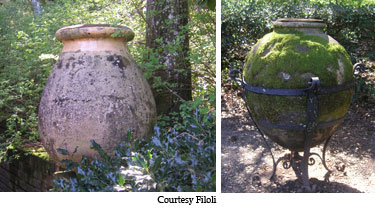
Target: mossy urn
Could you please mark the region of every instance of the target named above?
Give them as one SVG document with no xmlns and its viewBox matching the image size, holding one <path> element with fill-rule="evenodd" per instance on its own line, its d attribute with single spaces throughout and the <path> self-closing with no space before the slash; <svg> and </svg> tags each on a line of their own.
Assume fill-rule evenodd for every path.
<svg viewBox="0 0 375 209">
<path fill-rule="evenodd" d="M 156 117 L 156 110 L 155 103 L 150 86 L 128 51 L 127 43 L 133 39 L 135 34 L 130 28 L 123 26 L 97 25 L 76 25 L 59 29 L 56 33 L 56 38 L 63 43 L 63 48 L 58 60 L 50 74 L 41 99 L 39 109 L 39 131 L 41 140 L 46 150 L 53 159 L 58 162 L 66 158 L 76 161 L 80 161 L 83 155 L 91 158 L 98 154 L 90 148 L 90 141 L 95 140 L 107 153 L 113 153 L 119 143 L 127 139 L 128 130 L 132 130 L 134 138 L 141 139 L 151 133 Z M 67 156 L 57 152 L 58 148 L 66 150 L 71 154 Z"/>
<path fill-rule="evenodd" d="M 319 78 L 321 89 L 337 89 L 325 94 L 319 95 L 317 99 L 317 112 L 316 121 L 317 125 L 312 134 L 312 146 L 318 145 L 331 137 L 343 120 L 350 106 L 353 94 L 353 67 L 349 55 L 341 45 L 331 37 L 323 32 L 325 25 L 321 20 L 311 19 L 278 19 L 274 24 L 274 30 L 259 40 L 248 54 L 245 61 L 243 74 L 245 83 L 258 88 L 283 90 L 288 89 L 298 90 L 307 88 L 312 78 Z M 245 96 L 246 102 L 251 113 L 260 130 L 272 140 L 284 147 L 293 151 L 300 151 L 304 149 L 305 128 L 308 121 L 307 106 L 307 95 L 289 96 L 264 94 L 246 91 Z"/>
</svg>

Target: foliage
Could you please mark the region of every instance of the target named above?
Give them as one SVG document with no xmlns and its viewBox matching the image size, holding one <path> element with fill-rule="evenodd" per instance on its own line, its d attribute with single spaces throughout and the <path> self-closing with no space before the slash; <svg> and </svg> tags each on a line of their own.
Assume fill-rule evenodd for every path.
<svg viewBox="0 0 375 209">
<path fill-rule="evenodd" d="M 63 45 L 55 39 L 55 33 L 58 29 L 66 26 L 78 24 L 100 24 L 123 25 L 129 26 L 136 34 L 135 39 L 128 44 L 130 52 L 137 62 L 144 70 L 146 78 L 152 76 L 153 69 L 160 68 L 156 51 L 151 59 L 144 59 L 150 54 L 150 50 L 145 46 L 146 21 L 144 11 L 145 0 L 114 1 L 110 0 L 64 0 L 42 1 L 43 11 L 41 15 L 34 14 L 32 4 L 27 0 L 15 0 L 0 4 L 0 132 L 0 162 L 6 155 L 7 147 L 18 147 L 28 141 L 37 141 L 39 137 L 38 130 L 38 118 L 37 111 L 41 95 L 48 76 L 54 65 Z M 194 96 L 196 97 L 204 93 L 207 89 L 214 88 L 215 46 L 211 41 L 215 41 L 214 32 L 215 22 L 211 21 L 214 16 L 214 12 L 199 12 L 195 9 L 190 9 L 192 23 L 188 25 L 192 42 L 190 46 L 190 58 L 193 70 L 193 80 Z M 197 5 L 192 1 L 190 6 L 193 8 Z"/>
<path fill-rule="evenodd" d="M 157 184 L 157 191 L 215 191 L 216 173 L 215 164 L 216 166 L 216 146 L 215 115 L 213 107 L 215 107 L 215 96 L 210 96 L 202 95 L 200 99 L 191 102 L 187 102 L 180 106 L 181 110 L 180 114 L 184 121 L 180 124 L 176 124 L 169 132 L 164 132 L 156 127 L 155 131 L 155 135 L 150 142 L 143 141 L 140 152 L 143 153 L 150 149 L 153 157 L 150 166 L 150 170 L 153 178 Z M 211 109 L 206 105 L 211 104 Z"/>
<path fill-rule="evenodd" d="M 142 191 L 142 184 L 124 174 L 121 170 L 129 169 L 129 166 L 138 166 L 142 168 L 145 175 L 150 175 L 156 186 L 149 189 L 153 191 L 215 191 L 216 173 L 215 167 L 216 163 L 215 117 L 212 111 L 207 111 L 207 109 L 198 108 L 191 110 L 195 106 L 201 106 L 198 101 L 196 105 L 185 104 L 181 106 L 183 122 L 168 130 L 155 126 L 154 133 L 151 139 L 134 140 L 134 144 L 130 147 L 131 135 L 119 145 L 113 155 L 109 155 L 103 151 L 101 147 L 93 141 L 91 141 L 91 147 L 98 152 L 100 159 L 89 160 L 84 156 L 80 164 L 67 160 L 63 161 L 67 171 L 77 170 L 76 176 L 65 178 L 60 178 L 54 181 L 54 191 L 119 191 L 115 188 L 123 187 L 122 191 Z M 60 153 L 69 154 L 64 150 L 59 150 Z"/>
<path fill-rule="evenodd" d="M 0 162 L 6 153 L 6 149 L 10 147 L 16 147 L 26 141 L 33 141 L 38 138 L 37 123 L 37 108 L 44 85 L 47 76 L 54 63 L 54 56 L 47 57 L 43 55 L 57 53 L 60 44 L 54 42 L 53 38 L 53 32 L 47 29 L 52 27 L 52 22 L 46 18 L 43 23 L 37 22 L 34 16 L 30 12 L 30 6 L 21 1 L 4 3 L 0 8 L 0 49 L 1 53 L 0 62 L 0 144 Z M 44 23 L 45 27 L 39 25 Z"/>
<path fill-rule="evenodd" d="M 226 76 L 230 68 L 242 69 L 243 64 L 246 54 L 259 38 L 272 31 L 273 21 L 279 18 L 283 18 L 287 17 L 294 18 L 311 18 L 322 19 L 327 25 L 326 32 L 344 46 L 351 57 L 353 64 L 363 58 L 375 59 L 375 5 L 362 4 L 359 6 L 354 3 L 349 4 L 333 4 L 334 1 L 330 4 L 313 1 L 283 0 L 285 1 L 266 1 L 262 0 L 256 1 L 238 1 L 224 0 L 222 6 L 222 78 L 224 82 L 230 79 Z"/>
<path fill-rule="evenodd" d="M 198 12 L 195 10 L 191 10 L 196 12 L 190 12 L 188 27 L 189 29 L 189 36 L 190 42 L 189 44 L 191 49 L 189 58 L 192 64 L 192 74 L 193 94 L 193 98 L 195 98 L 207 91 L 211 91 L 215 88 L 216 70 L 216 47 L 215 42 L 216 44 L 215 16 L 215 12 L 210 11 Z M 215 92 L 212 93 L 215 95 Z"/>
<path fill-rule="evenodd" d="M 75 192 L 79 191 L 83 192 L 102 191 L 115 191 L 114 186 L 119 185 L 125 186 L 128 185 L 134 190 L 136 190 L 136 183 L 131 179 L 127 179 L 121 174 L 120 170 L 121 166 L 127 166 L 126 157 L 130 156 L 130 152 L 129 147 L 121 143 L 117 148 L 114 155 L 111 156 L 104 152 L 100 145 L 93 140 L 90 140 L 90 147 L 96 151 L 97 151 L 99 158 L 91 159 L 91 160 L 84 156 L 82 158 L 81 162 L 77 163 L 70 160 L 63 160 L 62 162 L 65 166 L 65 173 L 72 173 L 67 177 L 62 177 L 54 180 L 54 191 L 66 191 Z M 58 152 L 63 155 L 74 155 L 74 153 L 70 153 L 63 149 L 57 149 Z"/>
<path fill-rule="evenodd" d="M 354 102 L 361 102 L 363 101 L 375 103 L 375 64 L 364 60 L 365 66 L 365 67 L 364 71 L 357 74 L 356 77 L 357 81 L 356 83 L 355 92 L 356 92 L 353 99 Z"/>
<path fill-rule="evenodd" d="M 195 5 L 197 5 L 198 9 L 201 10 L 203 8 L 207 8 L 212 11 L 214 11 L 216 6 L 216 1 L 214 0 L 195 0 Z"/>
</svg>

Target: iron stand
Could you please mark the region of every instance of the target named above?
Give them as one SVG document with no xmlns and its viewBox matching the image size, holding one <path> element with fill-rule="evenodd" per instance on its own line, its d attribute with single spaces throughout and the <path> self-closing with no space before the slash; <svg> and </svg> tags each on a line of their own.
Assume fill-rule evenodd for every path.
<svg viewBox="0 0 375 209">
<path fill-rule="evenodd" d="M 318 156 L 326 170 L 330 173 L 332 172 L 327 166 L 325 160 L 325 154 L 330 138 L 326 140 L 323 148 L 322 157 L 319 154 L 310 152 L 313 134 L 317 126 L 318 105 L 317 101 L 319 94 L 320 81 L 318 77 L 313 77 L 309 83 L 308 88 L 300 90 L 300 89 L 295 90 L 277 89 L 268 89 L 256 87 L 244 83 L 241 73 L 241 87 L 243 88 L 242 97 L 245 102 L 245 105 L 252 120 L 255 124 L 272 156 L 273 162 L 273 170 L 270 179 L 272 182 L 276 173 L 277 165 L 283 160 L 283 168 L 288 169 L 293 166 L 300 169 L 296 173 L 300 180 L 302 178 L 303 186 L 306 192 L 312 192 L 310 185 L 309 179 L 308 166 L 316 164 L 313 156 Z M 307 122 L 305 130 L 304 147 L 304 153 L 302 157 L 297 152 L 293 152 L 282 157 L 280 157 L 276 162 L 271 149 L 266 140 L 264 133 L 259 129 L 257 122 L 253 118 L 245 97 L 245 90 L 252 92 L 273 95 L 293 96 L 298 95 L 307 95 Z M 232 69 L 229 76 L 236 82 L 236 77 L 240 72 Z"/>
<path fill-rule="evenodd" d="M 303 187 L 307 193 L 312 191 L 310 186 L 308 170 L 308 165 L 315 165 L 315 160 L 311 156 L 317 156 L 321 160 L 324 167 L 328 172 L 328 176 L 333 171 L 328 168 L 326 164 L 326 150 L 330 140 L 330 137 L 325 141 L 322 153 L 322 158 L 319 154 L 310 152 L 313 134 L 317 127 L 317 122 L 316 122 L 318 111 L 318 104 L 317 100 L 320 95 L 333 93 L 351 88 L 356 84 L 355 79 L 347 83 L 331 87 L 320 87 L 320 81 L 318 77 L 312 77 L 308 85 L 308 88 L 302 89 L 276 89 L 253 86 L 249 84 L 245 83 L 241 71 L 232 68 L 229 73 L 229 77 L 235 82 L 240 84 L 242 89 L 242 97 L 249 114 L 257 129 L 260 133 L 268 150 L 270 151 L 273 162 L 273 171 L 270 180 L 273 180 L 275 175 L 278 164 L 282 161 L 283 168 L 288 169 L 293 166 L 300 169 L 296 172 L 298 179 L 302 179 Z M 276 162 L 271 148 L 268 144 L 264 134 L 259 127 L 256 120 L 253 118 L 245 97 L 245 91 L 248 91 L 259 94 L 263 94 L 283 96 L 300 96 L 302 95 L 307 97 L 307 123 L 304 129 L 305 136 L 304 141 L 304 153 L 301 157 L 296 151 L 279 158 Z M 361 73 L 365 72 L 365 66 L 360 63 L 356 63 L 353 67 L 355 78 L 359 78 Z M 241 80 L 236 79 L 239 73 L 241 76 Z"/>
<path fill-rule="evenodd" d="M 286 169 L 290 168 L 293 165 L 297 164 L 301 171 L 300 176 L 298 171 L 296 175 L 301 177 L 303 183 L 303 187 L 307 193 L 312 191 L 310 186 L 308 168 L 309 165 L 315 165 L 315 160 L 310 156 L 314 155 L 318 156 L 322 161 L 325 168 L 330 171 L 327 167 L 325 161 L 325 153 L 329 140 L 327 140 L 323 149 L 323 159 L 319 154 L 310 152 L 312 144 L 312 140 L 313 134 L 317 126 L 317 122 L 316 121 L 318 113 L 318 103 L 317 101 L 320 82 L 318 77 L 313 77 L 309 83 L 309 87 L 306 89 L 307 97 L 307 122 L 305 130 L 304 147 L 304 153 L 302 157 L 297 152 L 293 152 L 289 155 L 279 158 L 276 163 L 274 162 L 272 175 L 270 180 L 272 180 L 276 172 L 277 165 L 280 161 L 284 161 L 282 166 Z M 272 153 L 272 150 L 269 151 Z"/>
</svg>

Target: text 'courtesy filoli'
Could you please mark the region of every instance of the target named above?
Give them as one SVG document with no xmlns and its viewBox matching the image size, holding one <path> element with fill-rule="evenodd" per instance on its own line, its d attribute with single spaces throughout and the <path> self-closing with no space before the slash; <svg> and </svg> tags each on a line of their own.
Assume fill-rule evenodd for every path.
<svg viewBox="0 0 375 209">
<path fill-rule="evenodd" d="M 179 197 L 174 197 L 158 196 L 157 200 L 159 204 L 160 203 L 172 203 L 183 204 L 187 204 L 191 205 L 194 203 L 217 203 L 216 198 L 216 196 L 211 196 L 209 197 L 205 196 L 187 197 L 183 197 L 177 196 Z"/>
</svg>

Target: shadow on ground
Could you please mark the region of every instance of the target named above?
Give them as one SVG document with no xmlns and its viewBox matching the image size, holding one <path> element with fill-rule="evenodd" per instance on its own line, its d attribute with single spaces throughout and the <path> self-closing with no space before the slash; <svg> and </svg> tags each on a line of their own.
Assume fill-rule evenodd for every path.
<svg viewBox="0 0 375 209">
<path fill-rule="evenodd" d="M 312 192 L 317 193 L 362 193 L 362 192 L 345 184 L 336 182 L 332 182 L 322 181 L 315 178 L 311 178 L 310 180 L 310 184 L 312 188 Z M 304 192 L 302 189 L 302 184 L 300 180 L 296 179 L 297 180 L 289 180 L 282 184 L 275 183 L 269 186 L 268 186 L 267 190 L 272 193 L 276 193 L 295 192 L 297 193 Z"/>
</svg>

